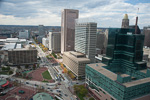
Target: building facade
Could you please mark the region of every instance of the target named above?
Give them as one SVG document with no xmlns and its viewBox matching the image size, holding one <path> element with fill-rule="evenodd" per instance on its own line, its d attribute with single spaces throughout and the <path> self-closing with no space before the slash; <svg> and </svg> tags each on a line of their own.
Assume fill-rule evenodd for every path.
<svg viewBox="0 0 150 100">
<path fill-rule="evenodd" d="M 23 30 L 25 31 L 20 31 L 19 34 L 19 39 L 29 39 L 29 34 L 28 30 Z"/>
<path fill-rule="evenodd" d="M 27 46 L 26 48 L 16 49 L 12 49 L 8 50 L 8 61 L 9 65 L 25 65 L 36 64 L 37 62 L 37 50 L 34 48 Z"/>
<path fill-rule="evenodd" d="M 39 25 L 38 28 L 39 33 L 37 34 L 40 36 L 44 36 L 45 34 L 45 30 L 44 25 Z"/>
<path fill-rule="evenodd" d="M 75 19 L 77 19 L 79 14 L 79 11 L 77 10 L 69 9 L 65 9 L 62 11 L 61 20 L 61 53 L 63 53 L 65 51 L 73 51 L 74 49 L 75 32 Z"/>
<path fill-rule="evenodd" d="M 60 52 L 61 50 L 61 33 L 59 32 L 49 32 L 49 50 L 51 50 L 53 52 Z"/>
<path fill-rule="evenodd" d="M 95 62 L 96 48 L 96 37 L 97 27 L 97 23 L 91 22 L 86 22 L 88 23 L 84 22 L 85 23 L 80 22 L 76 22 L 75 27 L 75 50 L 84 54 L 86 54 L 86 57 L 92 61 L 90 62 Z"/>
<path fill-rule="evenodd" d="M 122 24 L 121 28 L 129 28 L 129 21 L 128 16 L 129 15 L 125 14 L 123 19 L 122 20 Z"/>
<path fill-rule="evenodd" d="M 42 44 L 47 48 L 49 48 L 49 39 L 47 38 L 42 38 Z"/>
<path fill-rule="evenodd" d="M 144 36 L 145 35 L 139 34 L 134 34 L 136 30 L 132 29 L 109 29 L 109 36 L 107 48 L 106 57 L 103 57 L 102 62 L 103 63 L 88 64 L 86 67 L 86 81 L 87 85 L 92 92 L 93 93 L 100 99 L 105 100 L 105 99 L 110 100 L 128 100 L 135 99 L 141 96 L 144 96 L 150 94 L 150 69 L 147 69 L 146 62 L 142 61 L 143 52 Z"/>
<path fill-rule="evenodd" d="M 146 27 L 143 28 L 143 33 L 145 36 L 144 46 L 150 47 L 150 26 Z"/>
<path fill-rule="evenodd" d="M 90 59 L 87 59 L 84 54 L 77 52 L 71 51 L 69 52 L 64 52 L 63 57 L 63 63 L 68 69 L 72 71 L 77 78 L 77 79 L 81 77 L 81 78 L 85 77 L 85 65 L 90 63 Z"/>
</svg>

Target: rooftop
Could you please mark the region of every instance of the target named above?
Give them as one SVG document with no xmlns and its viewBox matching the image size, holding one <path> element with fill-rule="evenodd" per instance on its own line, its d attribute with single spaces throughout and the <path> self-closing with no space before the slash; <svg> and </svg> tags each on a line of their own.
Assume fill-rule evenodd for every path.
<svg viewBox="0 0 150 100">
<path fill-rule="evenodd" d="M 103 64 L 104 63 L 97 63 L 95 64 L 88 64 L 88 66 L 92 68 L 105 76 L 111 79 L 111 80 L 115 80 L 113 81 L 117 80 L 117 74 L 114 73 L 102 67 L 107 65 Z"/>
<path fill-rule="evenodd" d="M 0 86 L 6 83 L 8 81 L 4 80 L 0 80 Z"/>
<path fill-rule="evenodd" d="M 145 83 L 150 82 L 150 78 L 143 78 L 145 79 L 141 79 L 129 82 L 125 83 L 122 84 L 127 87 L 131 87 L 137 85 Z"/>
<path fill-rule="evenodd" d="M 83 57 L 85 58 L 77 58 L 78 55 L 81 55 L 81 53 L 76 53 L 78 52 L 71 51 L 71 53 L 69 52 L 64 52 L 64 56 L 65 55 L 77 62 L 81 62 L 85 61 L 86 62 L 90 62 L 90 59 Z M 74 55 L 71 54 L 72 52 L 73 54 Z M 82 53 L 82 55 L 83 55 L 83 54 Z"/>
<path fill-rule="evenodd" d="M 14 49 L 16 44 L 17 43 L 5 43 L 5 45 L 3 46 L 1 50 L 5 50 Z"/>
<path fill-rule="evenodd" d="M 47 93 L 41 92 L 43 93 L 37 93 L 37 94 L 33 96 L 33 100 L 55 100 Z"/>
</svg>

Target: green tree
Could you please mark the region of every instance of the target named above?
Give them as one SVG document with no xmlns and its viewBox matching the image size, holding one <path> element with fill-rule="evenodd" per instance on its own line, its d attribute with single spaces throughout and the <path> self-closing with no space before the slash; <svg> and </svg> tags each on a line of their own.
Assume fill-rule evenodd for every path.
<svg viewBox="0 0 150 100">
<path fill-rule="evenodd" d="M 10 68 L 8 65 L 6 69 L 7 70 L 8 70 L 9 72 Z"/>
<path fill-rule="evenodd" d="M 34 63 L 33 68 L 34 71 L 36 67 L 36 66 Z"/>
<path fill-rule="evenodd" d="M 80 92 L 79 93 L 84 96 L 88 93 L 88 91 L 83 85 L 81 86 L 80 87 Z"/>
<path fill-rule="evenodd" d="M 95 100 L 95 99 L 91 97 L 89 100 Z"/>
<path fill-rule="evenodd" d="M 13 71 L 9 71 L 9 75 L 14 73 L 13 72 Z"/>
<path fill-rule="evenodd" d="M 5 69 L 5 67 L 2 67 L 2 71 L 6 70 Z"/>
<path fill-rule="evenodd" d="M 25 78 L 27 74 L 25 73 L 23 73 L 23 78 Z"/>
<path fill-rule="evenodd" d="M 22 68 L 18 65 L 17 68 L 20 69 Z"/>
<path fill-rule="evenodd" d="M 30 65 L 25 65 L 26 70 L 29 66 Z"/>
</svg>

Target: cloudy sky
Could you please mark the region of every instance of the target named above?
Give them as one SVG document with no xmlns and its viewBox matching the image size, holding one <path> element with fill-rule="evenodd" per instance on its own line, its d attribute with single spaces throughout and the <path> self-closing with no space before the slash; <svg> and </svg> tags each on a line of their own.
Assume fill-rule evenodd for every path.
<svg viewBox="0 0 150 100">
<path fill-rule="evenodd" d="M 125 13 L 127 13 L 129 17 L 130 21 L 130 25 L 136 24 L 135 23 L 135 18 L 137 14 L 139 16 L 139 21 L 138 23 L 141 29 L 144 26 L 150 25 L 150 0 L 0 0 L 0 24 L 3 25 L 37 25 L 42 24 L 46 26 L 60 26 L 61 24 L 61 10 L 64 9 L 78 9 L 80 13 L 79 14 L 79 18 L 87 19 L 91 19 L 97 22 L 98 23 L 98 27 L 120 27 L 122 19 Z M 139 7 L 139 12 L 137 13 L 138 9 Z"/>
</svg>

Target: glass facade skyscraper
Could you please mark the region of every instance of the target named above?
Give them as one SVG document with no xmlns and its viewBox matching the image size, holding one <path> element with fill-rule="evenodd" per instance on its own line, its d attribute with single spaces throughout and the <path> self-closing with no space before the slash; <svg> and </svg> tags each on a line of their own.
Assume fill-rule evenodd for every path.
<svg viewBox="0 0 150 100">
<path fill-rule="evenodd" d="M 123 29 L 118 28 L 114 29 L 110 28 L 109 30 L 108 41 L 106 57 L 103 57 L 102 62 L 103 63 L 87 64 L 85 68 L 86 74 L 85 78 L 87 86 L 95 96 L 99 98 L 101 100 L 133 100 L 131 99 L 138 100 L 144 100 L 138 98 L 146 95 L 150 93 L 150 69 L 147 68 L 146 63 L 147 62 L 142 61 L 143 53 L 143 51 L 144 35 L 140 34 L 133 34 L 135 33 L 135 29 Z"/>
</svg>

